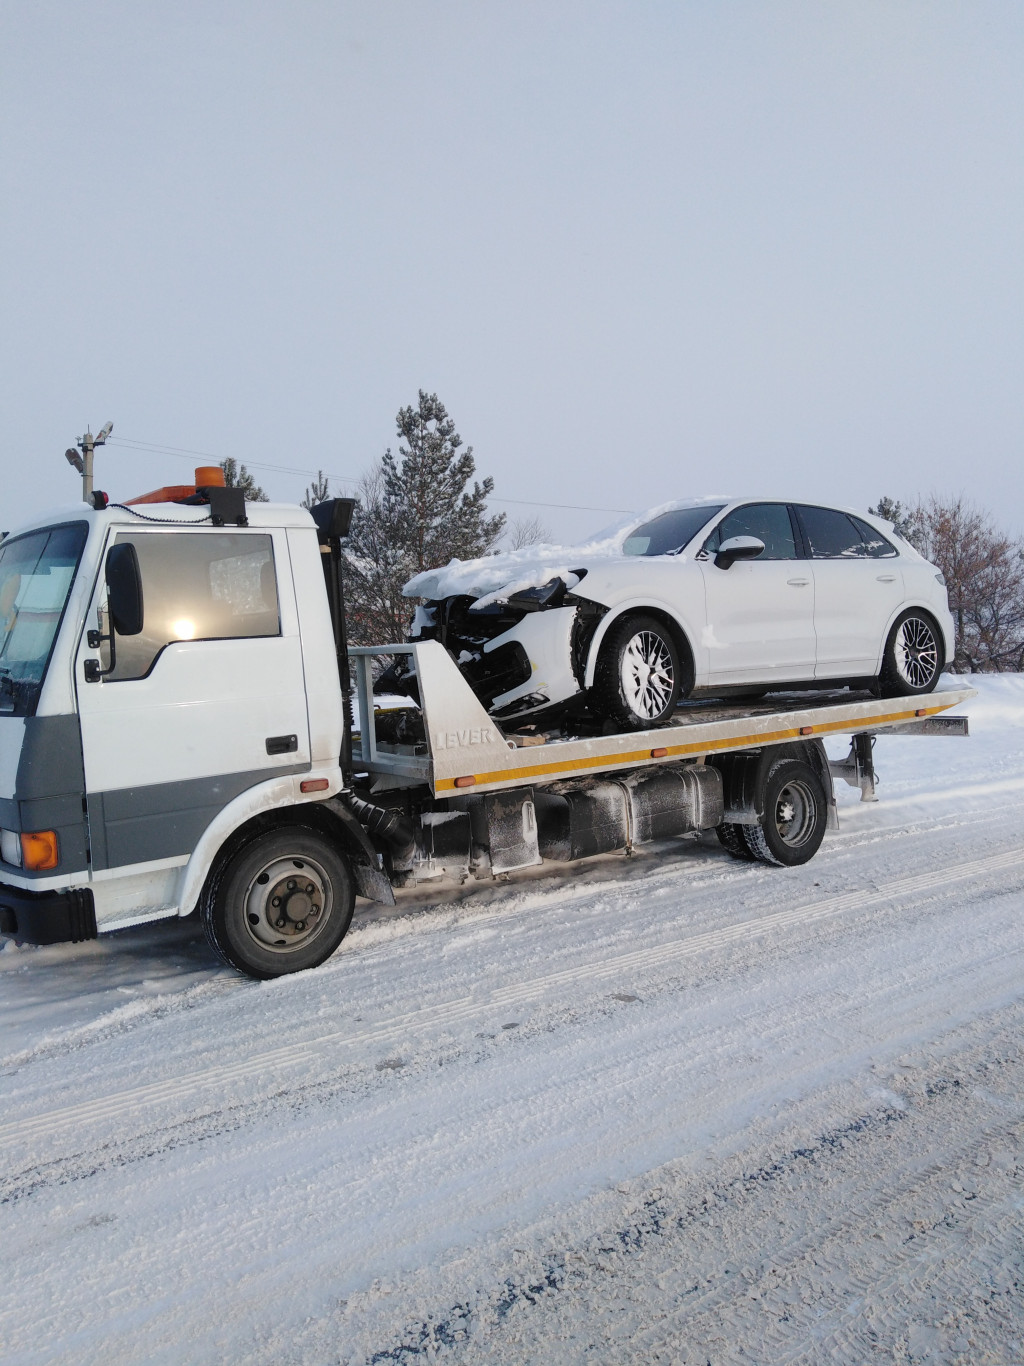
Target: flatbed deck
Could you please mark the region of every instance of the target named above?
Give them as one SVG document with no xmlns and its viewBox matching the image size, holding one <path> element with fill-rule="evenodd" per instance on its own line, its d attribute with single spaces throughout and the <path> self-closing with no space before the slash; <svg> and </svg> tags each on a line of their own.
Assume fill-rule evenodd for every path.
<svg viewBox="0 0 1024 1366">
<path fill-rule="evenodd" d="M 878 699 L 865 692 L 836 691 L 780 694 L 755 701 L 723 702 L 719 699 L 686 701 L 671 722 L 652 729 L 618 734 L 548 740 L 527 748 L 507 737 L 482 706 L 443 647 L 435 641 L 414 645 L 354 648 L 361 717 L 373 714 L 370 663 L 376 654 L 409 654 L 418 681 L 426 735 L 425 744 L 378 746 L 374 727 L 357 737 L 353 758 L 368 774 L 385 779 L 420 779 L 438 798 L 466 790 L 485 793 L 682 760 L 698 760 L 705 755 L 753 749 L 836 734 L 869 734 L 897 727 L 911 730 L 975 695 L 972 688 L 953 688 L 920 696 Z"/>
</svg>

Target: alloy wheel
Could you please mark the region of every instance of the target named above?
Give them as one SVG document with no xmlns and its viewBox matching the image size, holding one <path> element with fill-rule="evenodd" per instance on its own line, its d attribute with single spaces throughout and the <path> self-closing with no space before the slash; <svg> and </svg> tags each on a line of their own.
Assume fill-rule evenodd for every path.
<svg viewBox="0 0 1024 1366">
<path fill-rule="evenodd" d="M 898 629 L 894 643 L 894 660 L 898 674 L 907 685 L 915 690 L 925 688 L 931 683 L 938 667 L 938 646 L 934 631 L 927 621 L 919 617 L 908 617 Z"/>
<path fill-rule="evenodd" d="M 657 632 L 644 630 L 634 635 L 623 649 L 620 678 L 624 698 L 636 716 L 646 719 L 655 719 L 662 715 L 674 696 L 675 683 L 672 656 L 664 639 Z"/>
</svg>

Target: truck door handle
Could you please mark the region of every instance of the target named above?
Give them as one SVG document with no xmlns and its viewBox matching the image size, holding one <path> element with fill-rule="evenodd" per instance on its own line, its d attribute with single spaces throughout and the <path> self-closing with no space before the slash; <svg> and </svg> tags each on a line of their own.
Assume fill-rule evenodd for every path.
<svg viewBox="0 0 1024 1366">
<path fill-rule="evenodd" d="M 298 745 L 297 734 L 268 737 L 265 742 L 267 755 L 277 755 L 298 751 Z"/>
<path fill-rule="evenodd" d="M 876 576 L 879 583 L 891 583 L 896 581 L 896 576 L 891 574 L 887 575 L 882 575 Z"/>
<path fill-rule="evenodd" d="M 806 586 L 809 584 L 810 580 L 806 578 L 794 578 L 787 580 L 787 583 L 792 586 Z"/>
</svg>

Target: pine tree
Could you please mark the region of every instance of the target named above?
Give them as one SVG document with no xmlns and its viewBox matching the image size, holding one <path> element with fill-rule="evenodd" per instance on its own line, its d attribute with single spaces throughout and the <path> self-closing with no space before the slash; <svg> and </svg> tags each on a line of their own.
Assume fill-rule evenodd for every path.
<svg viewBox="0 0 1024 1366">
<path fill-rule="evenodd" d="M 303 508 L 310 509 L 317 504 L 329 499 L 329 480 L 322 470 L 318 469 L 316 477 L 306 489 L 305 494 L 300 504 Z"/>
<path fill-rule="evenodd" d="M 476 469 L 471 447 L 465 447 L 438 395 L 419 392 L 417 405 L 400 409 L 396 421 L 399 443 L 397 456 L 388 448 L 378 465 L 363 478 L 346 554 L 351 637 L 355 643 L 384 643 L 402 641 L 414 605 L 401 592 L 404 583 L 420 570 L 446 564 L 453 558 L 468 559 L 488 553 L 504 529 L 505 515 L 487 516 L 486 502 L 495 484 L 489 477 L 468 487 Z"/>
<path fill-rule="evenodd" d="M 256 482 L 254 477 L 244 464 L 239 465 L 234 458 L 229 457 L 222 461 L 220 467 L 224 471 L 226 487 L 238 487 L 242 489 L 246 500 L 252 502 L 264 502 L 269 501 L 268 495 Z"/>
</svg>

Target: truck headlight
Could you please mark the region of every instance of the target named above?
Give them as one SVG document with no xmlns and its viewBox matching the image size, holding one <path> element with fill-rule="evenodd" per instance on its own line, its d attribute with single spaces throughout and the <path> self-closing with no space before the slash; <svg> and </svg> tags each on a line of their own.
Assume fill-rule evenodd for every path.
<svg viewBox="0 0 1024 1366">
<path fill-rule="evenodd" d="M 1 829 L 0 834 L 0 858 L 5 863 L 15 867 L 22 867 L 22 853 L 20 835 L 16 832 L 5 829 Z"/>
</svg>

